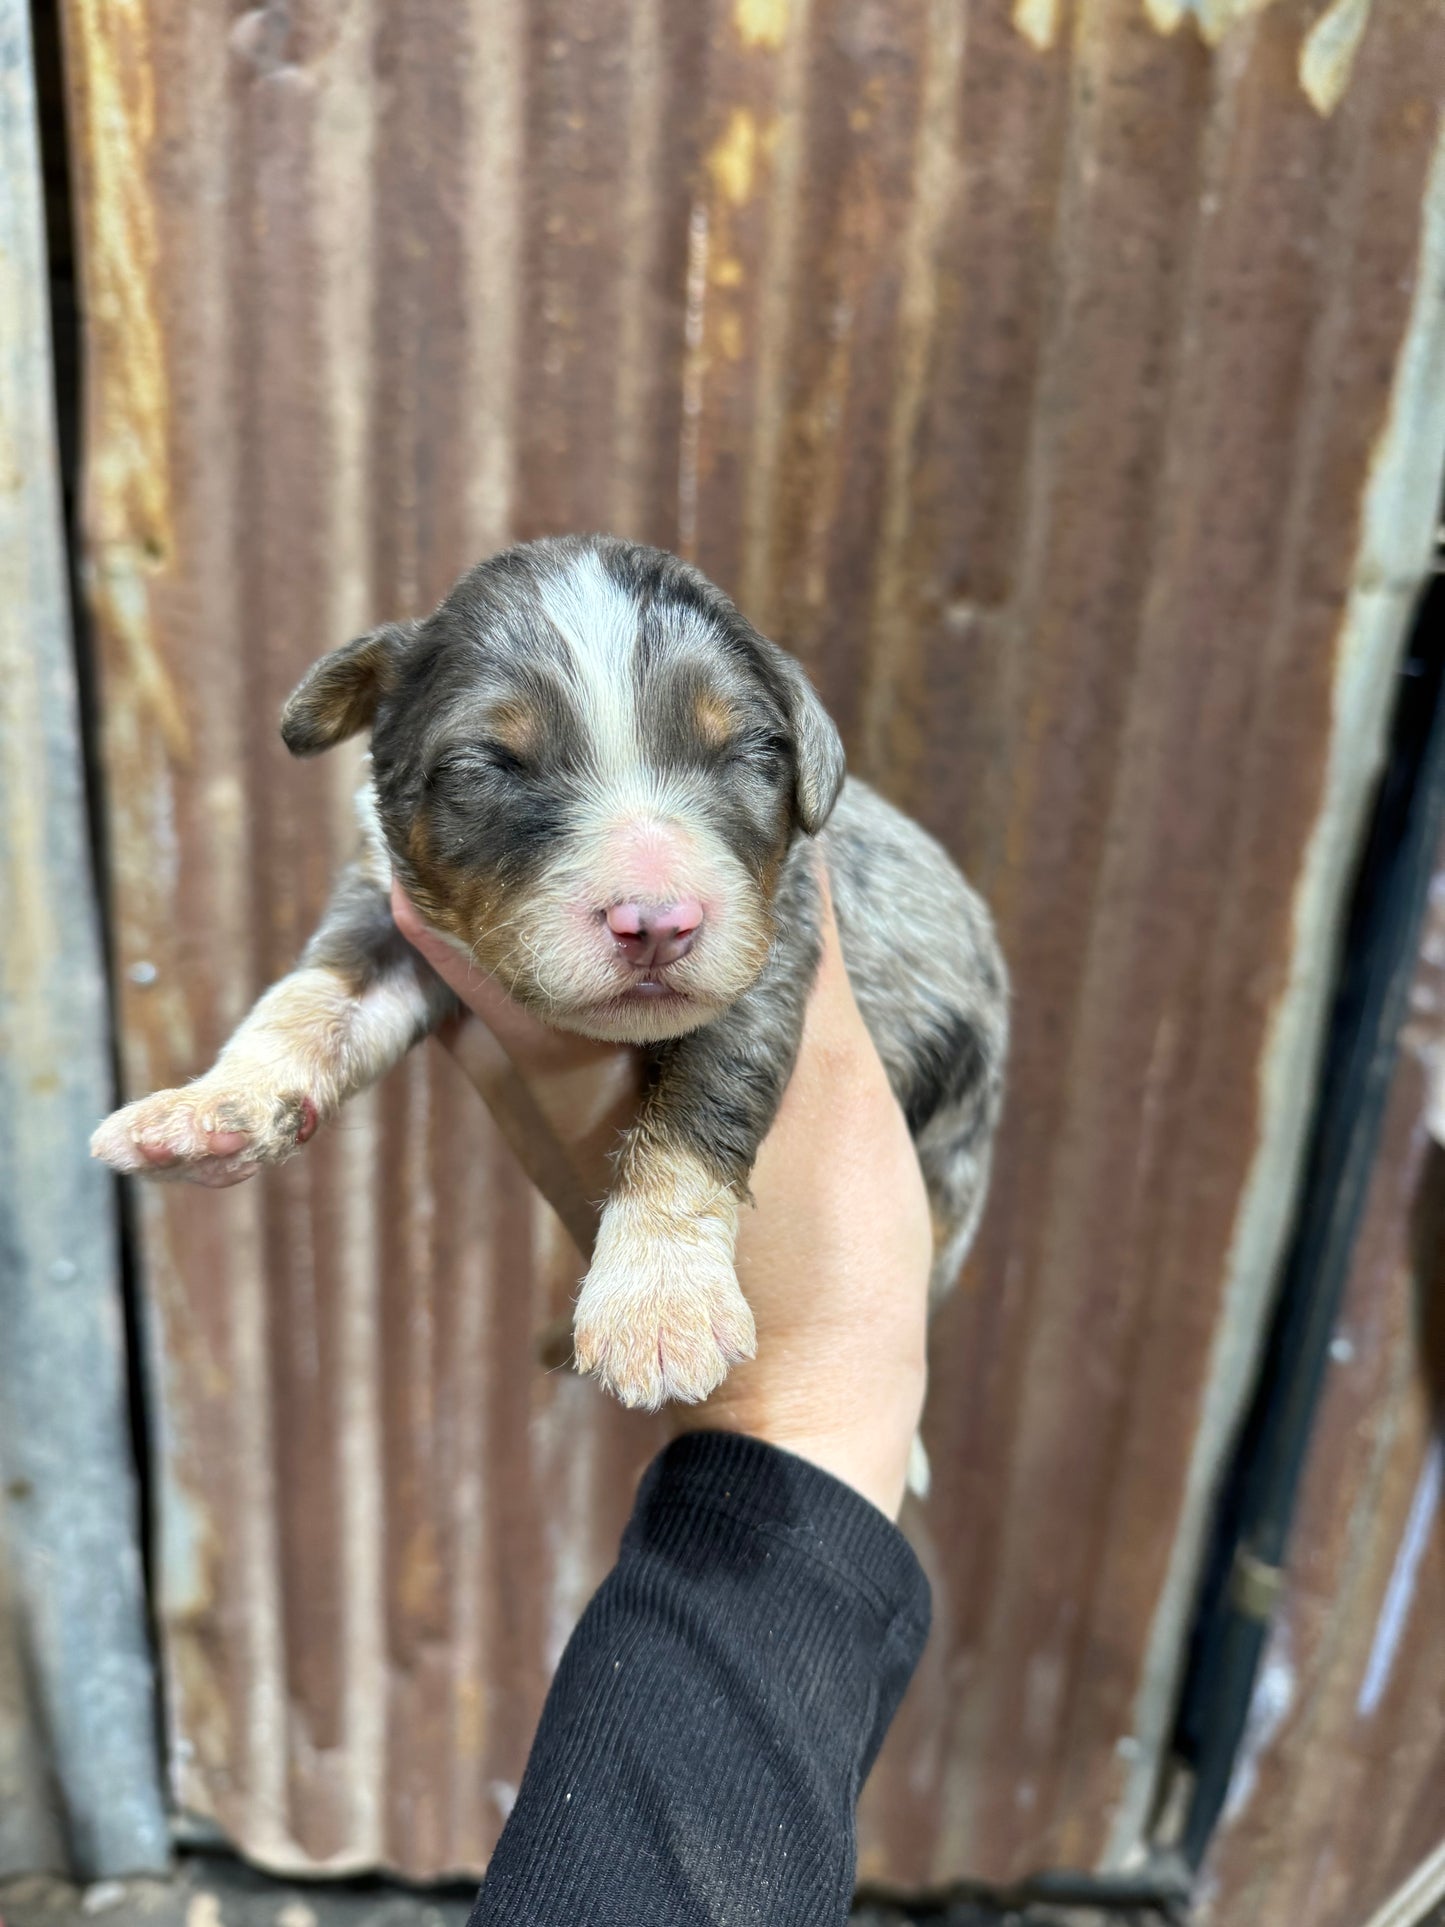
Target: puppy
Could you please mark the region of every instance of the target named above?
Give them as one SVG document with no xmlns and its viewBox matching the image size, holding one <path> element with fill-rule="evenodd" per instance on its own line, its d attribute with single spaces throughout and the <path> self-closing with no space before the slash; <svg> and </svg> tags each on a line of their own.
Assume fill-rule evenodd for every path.
<svg viewBox="0 0 1445 1927">
<path fill-rule="evenodd" d="M 850 981 L 917 1144 L 935 1219 L 935 1292 L 954 1280 L 980 1216 L 1001 1096 L 1007 1027 L 1007 978 L 986 909 L 936 842 L 845 771 L 840 737 L 801 670 L 692 566 L 657 550 L 602 537 L 537 541 L 477 565 L 426 620 L 387 624 L 322 658 L 287 702 L 280 727 L 288 748 L 309 757 L 369 728 L 372 778 L 358 797 L 364 844 L 294 972 L 263 995 L 204 1077 L 121 1108 L 96 1130 L 91 1151 L 118 1171 L 225 1185 L 290 1156 L 352 1093 L 369 1085 L 456 1008 L 452 995 L 396 930 L 388 906 L 396 876 L 426 920 L 548 1024 L 645 1048 L 650 1072 L 640 1114 L 624 1136 L 574 1320 L 575 1361 L 631 1407 L 703 1399 L 755 1345 L 754 1322 L 732 1266 L 735 1232 L 754 1160 L 791 1074 L 820 945 L 820 895 L 811 843 L 821 841 Z"/>
</svg>

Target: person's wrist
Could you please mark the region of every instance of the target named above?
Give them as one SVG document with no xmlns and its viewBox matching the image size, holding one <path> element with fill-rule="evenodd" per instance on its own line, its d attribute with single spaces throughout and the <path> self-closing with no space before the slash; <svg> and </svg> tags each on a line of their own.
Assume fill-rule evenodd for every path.
<svg viewBox="0 0 1445 1927">
<path fill-rule="evenodd" d="M 922 1412 L 928 1376 L 922 1356 L 917 1361 L 896 1365 L 864 1387 L 849 1387 L 826 1375 L 786 1386 L 743 1384 L 730 1390 L 727 1384 L 713 1398 L 694 1408 L 676 1408 L 677 1431 L 714 1430 L 745 1434 L 809 1462 L 853 1488 L 888 1517 L 896 1520 L 904 1497 L 913 1442 Z"/>
</svg>

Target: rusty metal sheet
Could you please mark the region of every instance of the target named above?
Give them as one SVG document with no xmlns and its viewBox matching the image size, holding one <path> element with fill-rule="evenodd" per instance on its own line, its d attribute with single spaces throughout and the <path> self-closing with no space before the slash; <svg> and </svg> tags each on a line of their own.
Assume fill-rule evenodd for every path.
<svg viewBox="0 0 1445 1927">
<path fill-rule="evenodd" d="M 92 1112 L 112 1099 L 108 1020 L 85 801 L 53 395 L 44 218 L 29 10 L 17 0 L 0 0 L 0 428 L 0 1142 L 0 1874 L 50 1868 L 92 1878 L 164 1867 L 170 1844 L 161 1798 L 154 1681 L 144 1602 L 125 1357 L 115 1187 L 84 1156 Z"/>
<path fill-rule="evenodd" d="M 516 535 L 605 525 L 689 552 L 815 670 L 860 767 L 947 838 L 997 905 L 1018 988 L 1014 1082 L 996 1191 L 976 1262 L 939 1324 L 928 1432 L 936 1494 L 909 1523 L 938 1587 L 938 1632 L 863 1815 L 863 1872 L 898 1884 L 1126 1859 L 1141 1841 L 1165 1735 L 1211 1486 L 1226 1452 L 1290 1208 L 1344 877 L 1379 750 L 1404 609 L 1426 552 L 1412 530 L 1381 579 L 1367 504 L 1380 480 L 1432 491 L 1442 451 L 1390 439 L 1420 326 L 1417 267 L 1445 53 L 1442 0 L 1185 5 L 1182 0 L 612 0 L 332 1 L 219 16 L 171 0 L 68 0 L 66 15 L 87 303 L 88 577 L 101 653 L 124 1075 L 135 1092 L 199 1069 L 260 986 L 291 961 L 350 837 L 347 766 L 288 766 L 273 717 L 303 664 L 375 617 L 423 608 L 470 559 Z M 149 1193 L 141 1208 L 162 1422 L 160 1595 L 175 1790 L 254 1856 L 284 1867 L 476 1869 L 507 1810 L 550 1663 L 614 1543 L 631 1479 L 658 1435 L 532 1363 L 532 1340 L 576 1268 L 444 1062 L 427 1053 L 282 1172 L 230 1194 Z"/>
<path fill-rule="evenodd" d="M 1201 1917 L 1207 1921 L 1308 1920 L 1312 1927 L 1357 1927 L 1380 1913 L 1406 1927 L 1445 1897 L 1445 1503 L 1445 1449 L 1440 1424 L 1445 1382 L 1445 860 L 1442 852 L 1364 1217 L 1331 1347 L 1330 1375 L 1313 1435 L 1287 1574 L 1221 1825 L 1203 1873 Z M 1393 1895 L 1405 1891 L 1412 1903 L 1387 1913 Z"/>
</svg>

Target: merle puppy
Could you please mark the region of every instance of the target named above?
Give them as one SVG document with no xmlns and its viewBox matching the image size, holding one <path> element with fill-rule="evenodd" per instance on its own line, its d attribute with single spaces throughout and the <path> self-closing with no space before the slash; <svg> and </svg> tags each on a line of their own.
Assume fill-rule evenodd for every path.
<svg viewBox="0 0 1445 1927">
<path fill-rule="evenodd" d="M 641 1112 L 624 1137 L 574 1320 L 576 1362 L 631 1406 L 704 1398 L 755 1345 L 754 1322 L 733 1270 L 734 1236 L 752 1165 L 791 1074 L 821 937 L 812 838 L 824 851 L 850 981 L 917 1144 L 935 1222 L 935 1292 L 954 1280 L 984 1201 L 1008 1032 L 1006 974 L 984 906 L 934 840 L 845 771 L 840 738 L 802 672 L 695 569 L 665 552 L 601 537 L 521 545 L 472 569 L 427 619 L 386 625 L 322 658 L 285 705 L 281 734 L 294 754 L 313 755 L 369 727 L 372 778 L 359 797 L 364 842 L 295 971 L 264 995 L 202 1078 L 120 1109 L 96 1131 L 91 1150 L 119 1171 L 226 1185 L 291 1155 L 351 1094 L 373 1082 L 456 1007 L 452 995 L 394 928 L 388 890 L 397 876 L 425 918 L 550 1025 L 645 1047 L 651 1072 Z"/>
</svg>

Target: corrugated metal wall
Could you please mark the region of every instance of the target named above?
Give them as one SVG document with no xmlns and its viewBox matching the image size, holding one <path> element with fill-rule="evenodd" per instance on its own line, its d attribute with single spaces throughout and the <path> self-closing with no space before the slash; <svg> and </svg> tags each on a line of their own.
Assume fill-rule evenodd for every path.
<svg viewBox="0 0 1445 1927">
<path fill-rule="evenodd" d="M 1407 1927 L 1445 1896 L 1445 1436 L 1440 1429 L 1445 1398 L 1445 867 L 1438 869 L 1366 1210 L 1332 1344 L 1330 1377 L 1315 1427 L 1284 1591 L 1256 1688 L 1250 1724 L 1200 1890 L 1207 1922 L 1300 1921 L 1315 1927 L 1359 1927 L 1423 1869 L 1412 1900 L 1394 1918 Z"/>
<path fill-rule="evenodd" d="M 469 560 L 517 535 L 607 525 L 690 553 L 813 668 L 858 766 L 944 834 L 994 901 L 1018 982 L 1017 1043 L 1003 1157 L 978 1261 L 939 1324 L 928 1432 L 936 1494 L 909 1523 L 937 1584 L 937 1634 L 864 1810 L 862 1872 L 904 1884 L 1126 1858 L 1145 1834 L 1211 1488 L 1242 1397 L 1291 1200 L 1339 909 L 1424 537 L 1380 531 L 1381 503 L 1433 501 L 1442 450 L 1399 431 L 1423 387 L 1420 241 L 1445 68 L 1442 0 L 1187 6 L 1176 0 L 471 0 L 316 0 L 220 15 L 173 0 L 68 0 L 65 11 L 87 318 L 87 573 L 100 650 L 125 1081 L 134 1092 L 198 1070 L 259 987 L 294 957 L 349 839 L 349 765 L 291 766 L 273 729 L 279 702 L 306 661 L 378 616 L 424 608 Z M 508 1807 L 549 1666 L 609 1551 L 655 1431 L 533 1363 L 533 1337 L 571 1285 L 568 1253 L 450 1070 L 426 1053 L 285 1170 L 232 1194 L 148 1193 L 142 1218 L 161 1431 L 159 1597 L 176 1791 L 259 1859 L 294 1867 L 477 1868 Z"/>
<path fill-rule="evenodd" d="M 115 1188 L 84 1153 L 95 1110 L 112 1102 L 109 1030 L 85 799 L 56 428 L 34 66 L 27 7 L 0 0 L 0 1875 L 63 1867 L 85 1877 L 158 1869 L 170 1851 L 163 1803 L 128 1406 Z"/>
</svg>

